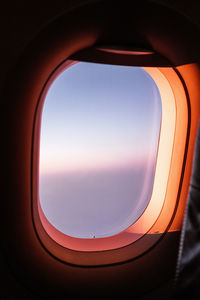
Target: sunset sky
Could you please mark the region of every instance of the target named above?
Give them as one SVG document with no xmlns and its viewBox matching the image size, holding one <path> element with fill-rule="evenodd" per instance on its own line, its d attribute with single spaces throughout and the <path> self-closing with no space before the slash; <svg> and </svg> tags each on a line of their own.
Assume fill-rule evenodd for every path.
<svg viewBox="0 0 200 300">
<path fill-rule="evenodd" d="M 136 67 L 114 66 L 89 63 L 77 63 L 65 71 L 54 81 L 47 94 L 42 115 L 40 151 L 40 200 L 44 213 L 52 224 L 61 231 L 69 235 L 82 238 L 95 236 L 99 237 L 115 234 L 130 226 L 141 214 L 147 205 L 151 195 L 162 111 L 159 92 L 153 80 L 148 73 L 141 68 Z"/>
</svg>

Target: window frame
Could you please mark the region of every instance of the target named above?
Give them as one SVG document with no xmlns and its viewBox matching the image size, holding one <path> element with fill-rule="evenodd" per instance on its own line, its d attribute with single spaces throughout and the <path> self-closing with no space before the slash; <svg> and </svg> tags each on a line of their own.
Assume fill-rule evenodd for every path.
<svg viewBox="0 0 200 300">
<path fill-rule="evenodd" d="M 180 181 L 187 133 L 189 122 L 188 111 L 188 103 L 184 88 L 178 75 L 172 67 L 143 67 L 154 80 L 160 92 L 162 103 L 165 107 L 166 115 L 162 117 L 160 139 L 158 149 L 158 153 L 155 174 L 155 180 L 151 199 L 147 207 L 141 217 L 132 225 L 120 233 L 110 237 L 91 239 L 85 239 L 70 237 L 57 230 L 46 218 L 39 204 L 39 198 L 38 151 L 40 143 L 39 138 L 40 134 L 41 114 L 44 100 L 47 92 L 53 81 L 67 68 L 74 64 L 80 56 L 79 53 L 60 64 L 49 77 L 41 93 L 39 103 L 37 110 L 34 135 L 33 178 L 33 218 L 38 236 L 42 242 L 51 253 L 63 261 L 75 263 L 82 265 L 95 265 L 96 257 L 98 253 L 98 264 L 102 264 L 114 263 L 127 259 L 140 255 L 160 239 L 162 235 L 167 229 L 177 204 L 177 180 Z M 112 55 L 119 57 L 119 65 L 125 57 L 124 65 L 135 65 L 135 55 L 132 63 L 129 55 L 128 61 L 126 51 L 122 53 L 118 53 L 102 52 L 100 63 L 108 63 Z M 174 185 L 171 179 L 175 169 L 174 165 L 179 166 L 176 171 L 176 193 L 173 192 Z M 159 178 L 163 180 L 163 176 L 160 176 L 165 168 L 165 183 L 162 189 L 159 186 Z M 167 124 L 172 109 L 173 111 L 173 120 L 171 120 L 172 131 L 168 129 Z M 116 252 L 125 253 L 125 255 L 116 256 L 111 258 L 109 254 L 112 249 Z M 170 144 L 168 151 L 168 164 L 162 163 L 167 154 L 163 149 Z M 128 254 L 123 250 L 131 247 L 134 251 Z M 99 57 L 93 56 L 93 61 L 99 63 Z M 133 233 L 138 233 L 139 227 L 141 234 L 136 237 Z M 151 241 L 145 242 L 144 238 L 146 241 L 151 234 Z M 171 77 L 176 85 L 171 85 Z M 80 60 L 84 61 L 82 51 Z M 154 55 L 147 52 L 147 56 Z M 171 109 L 169 105 L 169 98 L 171 102 Z M 149 221 L 147 227 L 145 219 Z M 179 155 L 176 155 L 177 147 Z M 91 54 L 91 47 L 88 52 Z M 88 61 L 87 54 L 85 60 Z M 164 136 L 168 138 L 167 142 Z M 179 138 L 179 146 L 177 141 Z M 160 163 L 163 166 L 159 167 Z M 162 152 L 162 155 L 158 154 Z"/>
</svg>

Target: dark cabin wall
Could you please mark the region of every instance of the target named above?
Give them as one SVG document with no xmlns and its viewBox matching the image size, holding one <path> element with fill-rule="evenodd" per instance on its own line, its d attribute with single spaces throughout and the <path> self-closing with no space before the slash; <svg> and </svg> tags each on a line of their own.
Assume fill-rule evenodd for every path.
<svg viewBox="0 0 200 300">
<path fill-rule="evenodd" d="M 17 1 L 2 1 L 0 8 L 0 33 L 1 41 L 0 52 L 1 58 L 0 83 L 1 83 L 12 65 L 16 62 L 20 54 L 26 46 L 29 41 L 47 24 L 53 19 L 67 11 L 85 3 L 97 1 L 95 0 L 64 0 L 50 1 L 46 0 L 40 1 L 33 1 L 19 0 Z M 180 0 L 173 1 L 171 0 L 154 0 L 153 2 L 163 3 L 164 5 L 168 5 L 180 11 L 194 22 L 200 26 L 200 20 L 199 16 L 200 6 L 200 1 Z"/>
</svg>

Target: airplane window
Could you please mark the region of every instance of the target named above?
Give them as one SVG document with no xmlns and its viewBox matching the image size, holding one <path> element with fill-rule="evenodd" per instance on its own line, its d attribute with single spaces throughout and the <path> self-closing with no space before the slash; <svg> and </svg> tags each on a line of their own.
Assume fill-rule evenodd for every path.
<svg viewBox="0 0 200 300">
<path fill-rule="evenodd" d="M 40 145 L 39 186 L 39 195 L 41 207 L 49 222 L 57 229 L 67 235 L 78 238 L 97 238 L 111 236 L 121 232 L 130 226 L 142 215 L 150 200 L 153 187 L 160 131 L 162 112 L 161 98 L 157 87 L 153 79 L 144 69 L 139 67 L 121 66 L 78 62 L 61 73 L 49 88 L 44 103 L 42 114 Z"/>
</svg>

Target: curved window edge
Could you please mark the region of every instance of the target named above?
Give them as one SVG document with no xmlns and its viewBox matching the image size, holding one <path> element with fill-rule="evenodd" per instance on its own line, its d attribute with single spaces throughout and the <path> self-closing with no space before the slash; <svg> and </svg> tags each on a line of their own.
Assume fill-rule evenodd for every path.
<svg viewBox="0 0 200 300">
<path fill-rule="evenodd" d="M 83 253 L 94 256 L 94 253 L 102 254 L 102 261 L 105 261 L 104 254 L 112 250 L 116 251 L 131 246 L 135 242 L 145 237 L 147 232 L 154 235 L 152 242 L 160 238 L 160 233 L 164 232 L 174 210 L 176 199 L 170 201 L 170 212 L 166 224 L 156 231 L 152 229 L 159 219 L 161 212 L 166 201 L 167 194 L 168 178 L 172 168 L 171 164 L 174 153 L 174 146 L 178 135 L 184 145 L 185 142 L 188 120 L 187 102 L 184 90 L 179 78 L 175 75 L 176 85 L 176 91 L 172 90 L 168 78 L 168 74 L 174 75 L 175 71 L 171 68 L 144 67 L 144 68 L 155 81 L 161 95 L 163 111 L 156 169 L 155 178 L 151 200 L 141 217 L 132 225 L 122 232 L 114 236 L 95 239 L 82 239 L 69 237 L 55 229 L 48 221 L 45 217 L 38 203 L 38 157 L 34 156 L 34 162 L 33 179 L 33 208 L 34 220 L 38 234 L 45 245 L 50 244 L 50 252 L 59 252 L 61 259 L 68 262 L 75 259 L 73 253 Z M 35 131 L 34 153 L 38 153 L 40 125 L 42 103 L 45 97 L 45 94 L 54 79 L 65 69 L 75 62 L 67 61 L 52 74 L 43 91 L 38 110 Z M 183 160 L 184 150 L 182 155 L 176 156 L 176 162 Z M 70 259 L 66 252 L 71 252 L 71 259 Z M 93 258 L 89 263 L 87 258 L 87 264 L 93 264 Z M 81 265 L 86 263 L 81 260 Z M 176 178 L 180 181 L 180 175 Z M 170 118 L 170 129 L 168 127 Z M 181 118 L 185 122 L 180 122 Z M 168 157 L 167 164 L 165 158 Z M 180 104 L 180 96 L 181 98 L 181 107 Z M 178 120 L 179 126 L 176 125 Z"/>
</svg>

